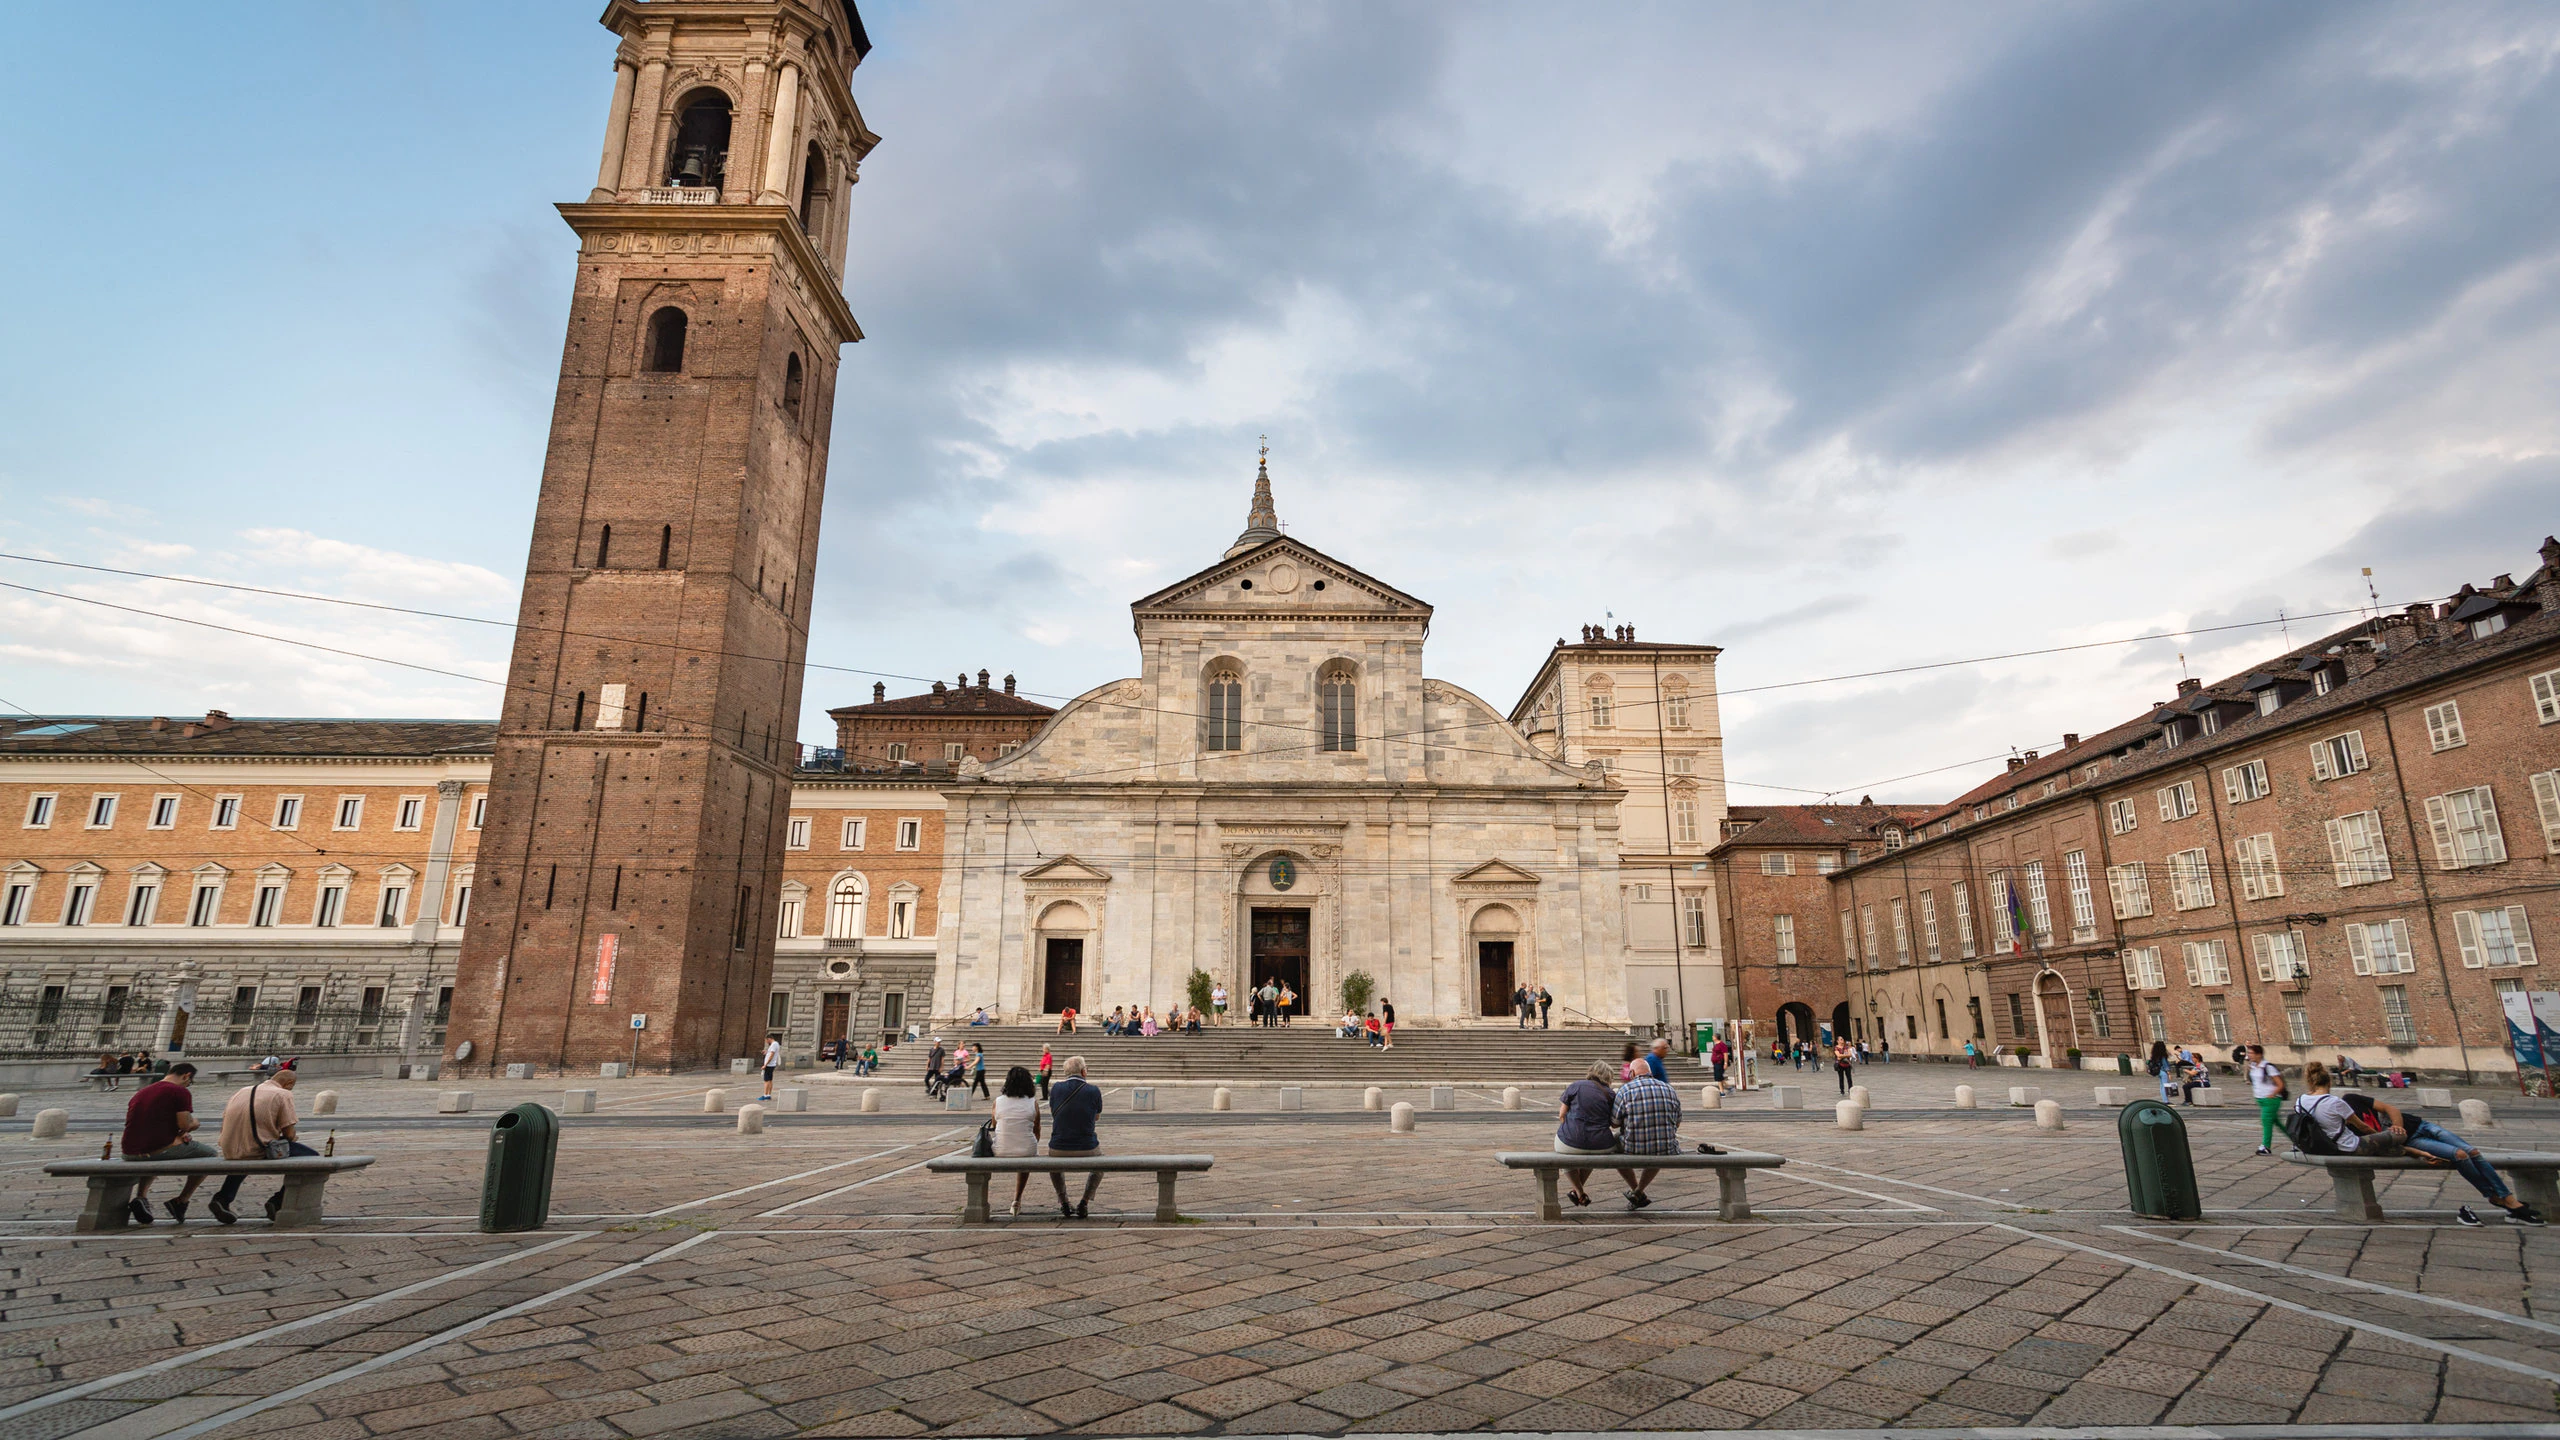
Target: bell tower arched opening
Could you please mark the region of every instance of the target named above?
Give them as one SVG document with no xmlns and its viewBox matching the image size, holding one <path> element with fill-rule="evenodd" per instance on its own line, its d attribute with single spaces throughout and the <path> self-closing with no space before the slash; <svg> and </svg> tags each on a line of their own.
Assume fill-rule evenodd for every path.
<svg viewBox="0 0 2560 1440">
<path fill-rule="evenodd" d="M 721 189 L 730 144 L 733 110 L 729 97 L 719 90 L 703 89 L 689 93 L 678 103 L 674 134 L 664 184 L 677 188 Z"/>
</svg>

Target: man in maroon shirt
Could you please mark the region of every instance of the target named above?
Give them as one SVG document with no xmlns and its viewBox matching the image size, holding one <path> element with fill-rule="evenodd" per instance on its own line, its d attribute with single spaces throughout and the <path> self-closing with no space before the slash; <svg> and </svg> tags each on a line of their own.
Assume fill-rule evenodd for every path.
<svg viewBox="0 0 2560 1440">
<path fill-rule="evenodd" d="M 191 1086 L 197 1070 L 191 1063 L 174 1064 L 164 1079 L 144 1087 L 130 1099 L 121 1146 L 124 1160 L 136 1162 L 219 1158 L 217 1149 L 189 1137 L 198 1125 L 192 1110 Z M 155 1223 L 146 1198 L 153 1176 L 140 1179 L 128 1208 L 129 1217 L 139 1226 Z M 173 1221 L 184 1224 L 188 1202 L 207 1177 L 200 1174 L 187 1176 L 180 1195 L 165 1205 Z"/>
</svg>

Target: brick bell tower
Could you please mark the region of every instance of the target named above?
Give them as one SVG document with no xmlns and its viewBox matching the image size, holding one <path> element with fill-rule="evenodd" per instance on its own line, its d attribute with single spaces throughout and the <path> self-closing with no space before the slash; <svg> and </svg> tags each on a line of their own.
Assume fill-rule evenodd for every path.
<svg viewBox="0 0 2560 1440">
<path fill-rule="evenodd" d="M 621 37 L 598 183 L 586 202 L 558 207 L 580 242 L 575 286 L 448 1038 L 449 1058 L 467 1070 L 517 1064 L 578 1069 L 635 1057 L 648 1070 L 707 1065 L 760 1050 L 839 348 L 862 335 L 841 293 L 846 203 L 860 161 L 877 143 L 853 103 L 849 78 L 870 47 L 853 0 L 611 0 L 601 22 Z"/>
</svg>

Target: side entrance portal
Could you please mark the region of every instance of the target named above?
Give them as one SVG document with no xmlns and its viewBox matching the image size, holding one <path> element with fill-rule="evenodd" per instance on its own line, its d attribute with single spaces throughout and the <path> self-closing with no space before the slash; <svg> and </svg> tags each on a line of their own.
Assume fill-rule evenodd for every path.
<svg viewBox="0 0 2560 1440">
<path fill-rule="evenodd" d="M 1295 1002 L 1285 1008 L 1287 1013 L 1303 1015 L 1312 1013 L 1313 998 L 1310 994 L 1310 910 L 1303 908 L 1254 908 L 1251 912 L 1251 987 L 1257 989 L 1270 980 L 1295 993 Z"/>
<path fill-rule="evenodd" d="M 1081 977 L 1083 940 L 1079 938 L 1052 938 L 1047 938 L 1044 957 L 1043 1012 L 1056 1014 L 1070 1007 L 1082 1011 Z"/>
<path fill-rule="evenodd" d="M 1479 1013 L 1484 1016 L 1510 1016 L 1514 1014 L 1513 995 L 1516 985 L 1513 966 L 1515 942 L 1507 940 L 1479 940 L 1478 945 L 1479 983 Z"/>
<path fill-rule="evenodd" d="M 821 1047 L 846 1038 L 850 1021 L 852 996 L 850 992 L 824 992 L 821 998 L 819 1040 Z"/>
</svg>

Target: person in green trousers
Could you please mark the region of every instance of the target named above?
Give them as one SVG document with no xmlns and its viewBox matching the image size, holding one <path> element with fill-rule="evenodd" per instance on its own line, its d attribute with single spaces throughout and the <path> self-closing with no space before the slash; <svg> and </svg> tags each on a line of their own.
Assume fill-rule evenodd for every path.
<svg viewBox="0 0 2560 1440">
<path fill-rule="evenodd" d="M 2259 1113 L 2261 1125 L 2261 1142 L 2255 1153 L 2259 1155 L 2272 1155 L 2272 1143 L 2277 1127 L 2279 1111 L 2286 1094 L 2286 1085 L 2280 1069 L 2266 1060 L 2263 1045 L 2253 1044 L 2247 1047 L 2248 1060 L 2247 1073 Z"/>
</svg>

